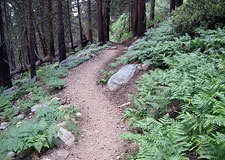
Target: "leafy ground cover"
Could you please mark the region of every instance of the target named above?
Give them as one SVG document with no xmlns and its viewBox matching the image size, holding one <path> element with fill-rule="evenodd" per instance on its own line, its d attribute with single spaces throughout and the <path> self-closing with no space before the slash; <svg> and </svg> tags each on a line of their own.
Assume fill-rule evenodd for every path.
<svg viewBox="0 0 225 160">
<path fill-rule="evenodd" d="M 108 47 L 108 45 L 100 46 L 97 44 L 93 44 L 81 51 L 71 57 L 75 59 L 74 63 L 67 67 L 58 67 L 59 63 L 44 65 L 37 70 L 37 82 L 30 81 L 28 77 L 29 74 L 25 73 L 23 78 L 15 81 L 13 85 L 17 87 L 10 95 L 3 95 L 4 88 L 0 88 L 0 113 L 1 119 L 5 122 L 9 122 L 10 126 L 6 129 L 0 132 L 0 159 L 11 159 L 6 155 L 10 152 L 15 152 L 20 157 L 27 156 L 31 153 L 34 153 L 33 156 L 37 156 L 41 151 L 52 147 L 58 143 L 58 137 L 57 135 L 59 131 L 58 123 L 65 120 L 64 116 L 66 115 L 71 118 L 66 120 L 65 128 L 71 131 L 75 136 L 77 142 L 78 128 L 72 119 L 76 118 L 75 114 L 79 109 L 73 105 L 69 110 L 61 110 L 60 108 L 61 102 L 53 98 L 55 93 L 62 88 L 65 83 L 62 79 L 67 73 L 70 68 L 77 66 L 83 62 L 95 56 L 95 53 Z M 46 107 L 38 108 L 35 114 L 31 113 L 31 107 L 38 104 L 41 105 L 46 105 Z M 26 118 L 22 120 L 15 118 L 18 114 L 24 114 Z M 87 56 L 79 58 L 75 58 L 81 53 L 85 52 Z"/>
<path fill-rule="evenodd" d="M 200 36 L 193 39 L 187 34 L 181 37 L 176 34 L 171 26 L 170 22 L 164 22 L 159 28 L 150 30 L 146 33 L 146 37 L 142 39 L 124 55 L 118 59 L 116 63 L 110 64 L 113 66 L 123 63 L 128 63 L 137 60 L 141 62 L 148 60 L 156 69 L 146 74 L 136 83 L 139 90 L 139 94 L 130 96 L 135 105 L 135 108 L 128 108 L 124 114 L 124 121 L 128 119 L 130 127 L 136 131 L 124 133 L 121 137 L 136 142 L 139 146 L 138 152 L 128 159 L 155 160 L 179 160 L 204 158 L 211 160 L 219 160 L 224 159 L 225 155 L 225 78 L 225 29 L 207 30 L 197 29 L 195 32 Z"/>
</svg>

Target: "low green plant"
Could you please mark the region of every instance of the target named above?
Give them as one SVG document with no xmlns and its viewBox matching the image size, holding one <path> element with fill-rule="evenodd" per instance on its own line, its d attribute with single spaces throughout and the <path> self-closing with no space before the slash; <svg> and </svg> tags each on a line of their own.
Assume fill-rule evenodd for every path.
<svg viewBox="0 0 225 160">
<path fill-rule="evenodd" d="M 36 151 L 40 153 L 43 148 L 49 148 L 54 146 L 57 142 L 57 134 L 59 130 L 57 123 L 62 117 L 64 112 L 60 111 L 59 106 L 52 105 L 52 106 L 41 108 L 40 107 L 37 111 L 37 116 L 33 119 L 27 122 L 22 122 L 21 124 L 13 125 L 9 126 L 9 128 L 1 133 L 0 137 L 1 141 L 0 142 L 1 146 L 0 153 L 1 155 L 5 155 L 9 152 L 12 151 L 16 153 L 20 153 L 24 151 L 28 150 L 33 152 Z"/>
<path fill-rule="evenodd" d="M 201 36 L 194 39 L 187 35 L 181 37 L 173 36 L 173 54 L 162 57 L 162 62 L 169 67 L 165 70 L 158 68 L 145 75 L 138 81 L 137 85 L 139 92 L 137 95 L 130 96 L 136 107 L 127 109 L 124 114 L 124 120 L 128 120 L 131 127 L 139 129 L 140 134 L 130 133 L 124 133 L 121 138 L 132 140 L 141 145 L 136 159 L 147 160 L 154 160 L 159 159 L 172 160 L 188 159 L 192 156 L 213 160 L 220 160 L 225 158 L 225 145 L 224 140 L 225 134 L 225 93 L 225 84 L 224 80 L 225 74 L 224 68 L 225 54 L 225 29 L 209 30 L 205 30 L 199 29 L 195 31 Z M 133 49 L 139 51 L 138 45 Z M 161 46 L 169 44 L 164 42 Z M 170 41 L 169 39 L 164 41 Z"/>
<path fill-rule="evenodd" d="M 110 79 L 112 75 L 116 73 L 118 70 L 112 70 L 108 72 L 107 73 L 104 69 L 100 71 L 101 73 L 105 75 L 106 76 L 102 79 L 97 81 L 96 84 L 107 84 L 108 80 Z"/>
</svg>

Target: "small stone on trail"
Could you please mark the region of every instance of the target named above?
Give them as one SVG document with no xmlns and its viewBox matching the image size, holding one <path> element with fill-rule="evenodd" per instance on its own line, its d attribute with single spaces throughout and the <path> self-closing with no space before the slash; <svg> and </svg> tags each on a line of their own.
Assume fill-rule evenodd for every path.
<svg viewBox="0 0 225 160">
<path fill-rule="evenodd" d="M 112 49 L 117 49 L 117 46 L 113 46 L 113 47 L 110 48 Z"/>
<path fill-rule="evenodd" d="M 15 156 L 16 154 L 13 152 L 8 152 L 7 156 L 11 158 Z"/>
<path fill-rule="evenodd" d="M 25 115 L 24 113 L 18 115 L 14 118 L 16 118 L 20 120 L 24 119 Z"/>
<path fill-rule="evenodd" d="M 2 122 L 0 126 L 0 130 L 3 130 L 7 128 L 10 124 L 9 122 Z"/>
<path fill-rule="evenodd" d="M 78 111 L 75 115 L 77 116 L 75 117 L 81 118 L 82 116 L 83 115 L 79 112 Z"/>
</svg>

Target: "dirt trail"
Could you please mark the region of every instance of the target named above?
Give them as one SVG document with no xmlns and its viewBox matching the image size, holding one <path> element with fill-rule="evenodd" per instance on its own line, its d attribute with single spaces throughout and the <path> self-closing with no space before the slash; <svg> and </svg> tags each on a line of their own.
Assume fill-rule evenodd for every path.
<svg viewBox="0 0 225 160">
<path fill-rule="evenodd" d="M 120 109 L 112 102 L 110 102 L 109 98 L 102 93 L 106 89 L 100 85 L 96 85 L 97 77 L 98 73 L 104 66 L 108 62 L 119 55 L 122 51 L 123 53 L 124 46 L 118 45 L 118 49 L 112 50 L 105 50 L 95 58 L 82 64 L 79 67 L 72 69 L 66 79 L 67 80 L 66 87 L 61 94 L 66 97 L 71 98 L 71 103 L 80 107 L 80 111 L 82 114 L 82 119 L 79 126 L 80 134 L 79 139 L 79 143 L 71 149 L 69 154 L 66 159 L 69 160 L 116 160 L 126 149 L 126 143 L 119 138 L 120 134 L 126 130 L 123 125 L 122 119 L 122 113 Z"/>
</svg>

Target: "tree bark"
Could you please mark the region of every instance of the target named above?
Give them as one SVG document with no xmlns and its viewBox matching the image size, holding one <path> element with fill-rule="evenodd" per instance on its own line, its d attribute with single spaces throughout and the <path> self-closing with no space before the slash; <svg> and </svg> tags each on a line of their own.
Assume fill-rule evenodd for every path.
<svg viewBox="0 0 225 160">
<path fill-rule="evenodd" d="M 146 9 L 145 4 L 145 0 L 138 0 L 138 26 L 137 33 L 139 37 L 144 36 L 144 34 L 146 30 L 146 12 L 145 14 Z"/>
<path fill-rule="evenodd" d="M 2 12 L 2 7 L 1 9 L 2 4 L 1 4 L 2 2 L 0 1 L 0 86 L 7 87 L 9 88 L 13 86 L 12 85 L 10 73 L 10 69 L 9 67 L 7 54 L 6 47 L 4 32 L 4 28 Z"/>
<path fill-rule="evenodd" d="M 103 17 L 102 8 L 103 0 L 96 0 L 97 8 L 98 25 L 98 36 L 99 42 L 104 44 L 105 43 L 104 32 Z"/>
<path fill-rule="evenodd" d="M 183 4 L 183 0 L 176 0 L 175 2 L 175 6 L 178 7 L 179 7 Z"/>
<path fill-rule="evenodd" d="M 29 45 L 30 61 L 30 65 L 31 65 L 30 69 L 30 73 L 31 79 L 35 77 L 36 76 L 36 72 L 35 57 L 35 31 L 34 26 L 33 13 L 32 0 L 28 0 L 28 13 L 29 29 Z"/>
<path fill-rule="evenodd" d="M 133 34 L 136 35 L 137 35 L 138 21 L 138 0 L 134 0 L 133 7 L 132 6 L 133 10 L 133 21 L 132 19 L 133 23 L 133 28 L 132 26 Z"/>
<path fill-rule="evenodd" d="M 78 14 L 79 24 L 80 34 L 80 38 L 81 46 L 84 47 L 83 40 L 83 34 L 82 27 L 81 18 L 80 7 L 79 0 L 77 0 L 77 4 Z"/>
<path fill-rule="evenodd" d="M 104 0 L 104 12 L 103 10 L 104 16 L 103 15 L 104 22 L 103 20 L 104 24 L 103 24 L 104 26 L 104 33 L 105 41 L 109 41 L 110 39 L 109 35 L 110 29 L 110 0 Z"/>
<path fill-rule="evenodd" d="M 42 50 L 43 48 L 42 53 L 42 57 L 44 58 L 48 55 L 48 51 L 47 46 L 45 35 L 46 35 L 44 24 L 44 18 L 43 13 L 44 15 L 45 9 L 44 0 L 39 0 L 40 4 L 39 10 L 40 10 L 41 26 L 41 31 L 39 36 L 41 36 L 40 39 L 42 39 Z"/>
<path fill-rule="evenodd" d="M 62 5 L 62 0 L 57 0 L 57 7 L 58 23 L 58 38 L 59 54 L 59 62 L 60 62 L 66 59 L 66 50 L 65 43 L 64 28 L 63 16 Z"/>
<path fill-rule="evenodd" d="M 4 28 L 6 32 L 8 43 L 7 47 L 8 57 L 9 61 L 11 65 L 11 70 L 15 70 L 16 68 L 15 58 L 13 50 L 14 50 L 13 47 L 12 37 L 10 32 L 9 29 L 9 20 L 7 12 L 7 5 L 6 0 L 4 0 L 4 11 L 5 23 L 4 27 L 5 26 Z M 10 14 L 9 16 L 11 16 Z"/>
<path fill-rule="evenodd" d="M 87 2 L 87 6 L 88 10 L 87 8 L 88 12 L 87 10 L 88 14 L 88 39 L 89 39 L 91 43 L 93 43 L 92 30 L 92 25 L 91 10 L 91 0 L 88 0 Z"/>
<path fill-rule="evenodd" d="M 154 19 L 155 13 L 155 0 L 151 0 L 151 4 L 150 17 L 150 21 L 151 23 Z"/>
<path fill-rule="evenodd" d="M 69 35 L 72 48 L 73 51 L 74 49 L 74 45 L 72 33 L 71 24 L 71 9 L 69 0 L 67 0 L 67 7 L 68 15 L 69 29 Z"/>
<path fill-rule="evenodd" d="M 170 12 L 174 11 L 175 9 L 175 0 L 170 0 Z"/>
<path fill-rule="evenodd" d="M 132 17 L 131 12 L 131 0 L 129 0 L 128 5 L 128 15 L 129 19 L 128 17 L 129 28 L 128 29 L 130 33 L 131 30 L 131 15 Z"/>
<path fill-rule="evenodd" d="M 50 52 L 50 56 L 53 60 L 55 58 L 55 54 L 54 39 L 53 29 L 52 14 L 52 0 L 48 0 L 48 23 L 49 39 L 49 46 Z"/>
</svg>

